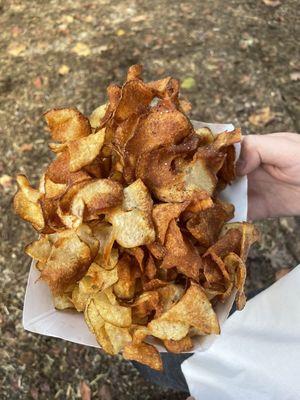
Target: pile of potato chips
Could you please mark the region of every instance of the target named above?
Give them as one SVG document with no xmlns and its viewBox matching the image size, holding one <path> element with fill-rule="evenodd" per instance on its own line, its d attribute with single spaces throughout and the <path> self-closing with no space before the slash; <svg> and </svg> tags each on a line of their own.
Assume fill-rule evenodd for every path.
<svg viewBox="0 0 300 400">
<path fill-rule="evenodd" d="M 218 199 L 219 193 L 235 179 L 235 144 L 241 140 L 240 130 L 225 132 L 215 137 L 208 128 L 195 130 L 185 113 L 190 105 L 179 98 L 179 82 L 171 77 L 147 83 L 141 79 L 142 66 L 134 65 L 129 69 L 124 86 L 112 85 L 108 86 L 108 103 L 96 109 L 88 119 L 75 108 L 52 109 L 44 114 L 53 142 L 48 145 L 56 157 L 47 168 L 40 181 L 39 189 L 32 188 L 24 175 L 18 175 L 19 189 L 14 198 L 15 211 L 40 233 L 39 239 L 26 246 L 26 253 L 34 259 L 44 281 L 50 286 L 56 309 L 72 308 L 83 313 L 86 323 L 103 349 L 110 354 L 122 352 L 126 359 L 138 361 L 158 370 L 162 370 L 162 362 L 158 350 L 146 341 L 148 335 L 160 339 L 168 351 L 176 353 L 193 350 L 192 336 L 217 334 L 221 331 L 214 309 L 217 302 L 225 302 L 234 290 L 238 309 L 242 309 L 245 303 L 244 286 L 246 275 L 245 263 L 250 245 L 259 238 L 255 227 L 248 223 L 227 223 L 234 216 L 234 206 Z"/>
</svg>

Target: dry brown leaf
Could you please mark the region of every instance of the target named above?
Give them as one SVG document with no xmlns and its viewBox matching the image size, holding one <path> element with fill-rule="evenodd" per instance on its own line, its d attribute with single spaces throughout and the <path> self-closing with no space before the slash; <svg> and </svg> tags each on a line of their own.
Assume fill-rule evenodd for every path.
<svg viewBox="0 0 300 400">
<path fill-rule="evenodd" d="M 11 42 L 9 46 L 8 47 L 7 52 L 11 55 L 15 57 L 16 57 L 22 54 L 26 50 L 26 46 L 23 44 L 22 44 L 15 42 Z"/>
<path fill-rule="evenodd" d="M 84 400 L 91 400 L 91 390 L 89 386 L 85 381 L 81 381 L 80 384 L 80 389 L 81 399 Z"/>
<path fill-rule="evenodd" d="M 275 116 L 275 115 L 271 110 L 269 106 L 268 106 L 261 109 L 250 115 L 248 119 L 251 124 L 258 127 L 262 127 L 266 125 L 270 122 L 274 120 Z"/>
<path fill-rule="evenodd" d="M 90 55 L 91 53 L 90 47 L 84 43 L 80 42 L 78 42 L 72 49 L 71 51 L 79 56 L 81 56 L 85 57 Z"/>
<path fill-rule="evenodd" d="M 279 0 L 262 0 L 265 5 L 272 7 L 276 7 L 280 5 L 281 5 L 281 1 Z"/>
</svg>

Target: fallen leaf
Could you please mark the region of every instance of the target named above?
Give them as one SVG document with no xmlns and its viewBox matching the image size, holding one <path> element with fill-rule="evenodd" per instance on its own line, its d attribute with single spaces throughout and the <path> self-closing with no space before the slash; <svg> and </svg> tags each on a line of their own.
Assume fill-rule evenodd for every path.
<svg viewBox="0 0 300 400">
<path fill-rule="evenodd" d="M 125 30 L 121 29 L 118 29 L 116 32 L 117 37 L 118 36 L 121 36 L 125 35 L 126 31 L 125 33 Z"/>
<path fill-rule="evenodd" d="M 73 22 L 74 20 L 73 16 L 69 15 L 63 15 L 60 20 L 60 23 L 69 24 Z"/>
<path fill-rule="evenodd" d="M 196 84 L 196 82 L 194 78 L 192 77 L 186 77 L 182 82 L 181 86 L 183 89 L 187 89 L 188 90 L 193 88 Z"/>
<path fill-rule="evenodd" d="M 272 7 L 276 7 L 280 5 L 281 5 L 281 1 L 279 0 L 262 0 L 265 5 Z"/>
<path fill-rule="evenodd" d="M 290 74 L 290 78 L 292 81 L 296 81 L 300 80 L 300 72 L 293 72 Z"/>
<path fill-rule="evenodd" d="M 12 35 L 14 38 L 18 36 L 19 36 L 22 31 L 22 29 L 17 26 L 13 26 L 15 27 L 12 27 L 11 31 Z"/>
<path fill-rule="evenodd" d="M 80 56 L 87 56 L 91 54 L 91 50 L 90 50 L 89 46 L 81 42 L 79 42 L 72 48 L 72 52 L 73 52 Z"/>
<path fill-rule="evenodd" d="M 275 115 L 271 110 L 269 106 L 267 106 L 250 115 L 248 119 L 250 123 L 254 125 L 255 126 L 262 127 L 266 125 L 273 120 L 274 120 L 275 116 Z"/>
<path fill-rule="evenodd" d="M 68 66 L 64 64 L 60 66 L 58 70 L 58 72 L 60 75 L 64 75 L 68 74 L 70 70 L 69 66 Z"/>
<path fill-rule="evenodd" d="M 147 18 L 147 16 L 143 14 L 139 15 L 138 15 L 131 18 L 131 21 L 134 22 L 141 22 L 146 20 Z"/>
<path fill-rule="evenodd" d="M 0 184 L 4 189 L 8 188 L 12 186 L 13 178 L 10 176 L 6 174 L 5 174 L 0 177 Z"/>
<path fill-rule="evenodd" d="M 84 400 L 91 400 L 91 390 L 87 383 L 85 381 L 81 381 L 80 384 L 80 389 L 81 399 Z"/>
<path fill-rule="evenodd" d="M 277 281 L 290 272 L 291 269 L 286 267 L 281 269 L 277 271 L 276 272 L 275 277 L 276 281 Z"/>
<path fill-rule="evenodd" d="M 37 389 L 33 387 L 33 388 L 30 389 L 30 393 L 31 397 L 35 400 L 38 400 L 39 394 Z"/>
<path fill-rule="evenodd" d="M 92 23 L 94 19 L 93 18 L 91 15 L 86 15 L 88 16 L 84 17 L 84 21 L 90 23 L 91 21 Z"/>
<path fill-rule="evenodd" d="M 9 44 L 7 51 L 10 55 L 14 56 L 18 56 L 22 54 L 25 51 L 26 47 L 24 44 L 22 44 L 15 42 L 13 42 Z"/>
<path fill-rule="evenodd" d="M 36 88 L 39 89 L 42 87 L 42 81 L 41 77 L 38 77 L 34 79 L 33 83 Z"/>
<path fill-rule="evenodd" d="M 31 143 L 26 143 L 22 144 L 19 148 L 19 151 L 22 152 L 24 152 L 31 151 L 33 147 L 33 144 Z"/>
</svg>

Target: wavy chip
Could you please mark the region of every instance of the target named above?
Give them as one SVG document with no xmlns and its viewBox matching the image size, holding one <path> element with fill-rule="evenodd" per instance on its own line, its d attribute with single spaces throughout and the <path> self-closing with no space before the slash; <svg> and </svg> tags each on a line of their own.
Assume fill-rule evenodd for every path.
<svg viewBox="0 0 300 400">
<path fill-rule="evenodd" d="M 91 133 L 91 127 L 88 119 L 75 108 L 64 108 L 58 109 L 58 108 L 47 111 L 44 115 L 44 117 L 49 128 L 51 133 L 52 139 L 59 142 L 66 142 L 78 139 L 87 136 Z"/>
<path fill-rule="evenodd" d="M 99 154 L 102 147 L 104 143 L 105 135 L 105 130 L 103 129 L 95 133 L 77 140 L 71 141 L 67 144 L 69 152 L 70 158 L 69 165 L 69 169 L 71 172 L 75 172 L 79 170 L 83 167 L 88 165 L 94 161 Z"/>
<path fill-rule="evenodd" d="M 23 175 L 17 175 L 17 181 L 19 188 L 17 192 L 14 197 L 14 207 L 15 211 L 20 217 L 26 221 L 30 222 L 35 229 L 41 232 L 45 226 L 45 222 L 41 205 L 39 201 L 42 197 L 42 193 L 32 188 L 27 178 Z"/>
<path fill-rule="evenodd" d="M 201 258 L 191 243 L 182 234 L 174 219 L 172 220 L 169 226 L 166 236 L 165 245 L 167 252 L 165 256 L 161 265 L 161 268 L 169 269 L 170 268 L 176 267 L 178 271 L 183 274 L 187 277 L 191 278 L 197 281 L 199 280 L 199 271 L 202 267 L 202 263 Z"/>
</svg>

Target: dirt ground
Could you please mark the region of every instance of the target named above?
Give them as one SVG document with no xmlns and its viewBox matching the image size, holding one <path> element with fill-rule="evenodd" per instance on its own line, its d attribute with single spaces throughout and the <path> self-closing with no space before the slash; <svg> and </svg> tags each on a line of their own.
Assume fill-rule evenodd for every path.
<svg viewBox="0 0 300 400">
<path fill-rule="evenodd" d="M 145 382 L 129 363 L 103 354 L 97 350 L 28 333 L 23 330 L 21 318 L 25 286 L 30 261 L 23 253 L 23 246 L 33 239 L 33 231 L 12 214 L 11 199 L 16 188 L 14 177 L 17 172 L 25 172 L 34 184 L 51 155 L 47 147 L 48 136 L 42 117 L 43 111 L 56 106 L 75 105 L 88 114 L 97 106 L 105 101 L 105 88 L 112 81 L 121 82 L 129 65 L 138 62 L 145 64 L 145 79 L 159 78 L 169 74 L 182 80 L 185 88 L 183 92 L 193 104 L 192 118 L 199 120 L 217 122 L 234 122 L 242 127 L 244 134 L 290 130 L 300 132 L 300 104 L 299 100 L 300 60 L 299 56 L 300 8 L 297 0 L 274 1 L 268 0 L 203 0 L 175 1 L 161 0 L 110 1 L 50 0 L 24 1 L 0 0 L 0 57 L 0 192 L 1 222 L 0 261 L 1 265 L 0 286 L 1 307 L 0 312 L 0 399 L 88 399 L 89 387 L 94 399 L 173 399 L 186 399 L 184 394 L 161 389 Z M 274 282 L 276 270 L 300 263 L 300 218 L 283 218 L 259 223 L 262 233 L 262 241 L 249 255 L 247 289 L 267 287 Z"/>
</svg>

